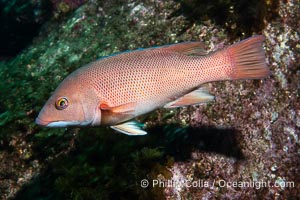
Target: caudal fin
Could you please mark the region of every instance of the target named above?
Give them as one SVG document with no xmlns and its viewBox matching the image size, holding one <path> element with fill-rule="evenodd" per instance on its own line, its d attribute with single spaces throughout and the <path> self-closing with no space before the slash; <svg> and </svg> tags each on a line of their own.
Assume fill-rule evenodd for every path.
<svg viewBox="0 0 300 200">
<path fill-rule="evenodd" d="M 265 37 L 261 35 L 256 35 L 226 48 L 226 50 L 229 54 L 232 62 L 233 72 L 231 75 L 231 79 L 257 79 L 266 77 L 271 73 L 267 67 L 265 59 L 264 50 L 262 47 L 262 44 L 265 39 Z"/>
</svg>

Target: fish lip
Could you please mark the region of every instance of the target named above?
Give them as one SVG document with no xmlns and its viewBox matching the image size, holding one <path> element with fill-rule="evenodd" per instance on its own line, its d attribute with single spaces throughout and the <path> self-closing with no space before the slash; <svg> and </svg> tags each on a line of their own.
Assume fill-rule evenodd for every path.
<svg viewBox="0 0 300 200">
<path fill-rule="evenodd" d="M 35 123 L 41 126 L 46 126 L 51 122 L 49 121 L 41 120 L 38 116 L 35 121 Z"/>
<path fill-rule="evenodd" d="M 41 120 L 38 116 L 35 121 L 36 124 L 46 127 L 56 127 L 61 128 L 71 126 L 86 126 L 92 123 L 91 122 L 91 121 L 82 122 L 74 121 L 49 121 Z"/>
</svg>

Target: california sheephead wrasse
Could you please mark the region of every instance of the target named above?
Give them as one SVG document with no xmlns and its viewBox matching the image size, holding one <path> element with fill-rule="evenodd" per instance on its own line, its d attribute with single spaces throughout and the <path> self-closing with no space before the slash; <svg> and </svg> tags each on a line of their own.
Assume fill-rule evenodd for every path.
<svg viewBox="0 0 300 200">
<path fill-rule="evenodd" d="M 251 79 L 260 79 L 268 76 L 270 72 L 266 65 L 264 51 L 262 47 L 264 36 L 256 35 L 226 48 L 206 54 L 202 42 L 188 42 L 122 53 L 101 59 L 88 64 L 78 69 L 66 77 L 43 107 L 36 120 L 37 124 L 49 127 L 86 126 L 96 126 L 101 125 L 108 126 L 120 132 L 130 135 L 143 135 L 147 133 L 141 124 L 130 120 L 161 107 L 172 108 L 205 103 L 215 98 L 202 85 L 208 82 L 228 80 Z"/>
</svg>

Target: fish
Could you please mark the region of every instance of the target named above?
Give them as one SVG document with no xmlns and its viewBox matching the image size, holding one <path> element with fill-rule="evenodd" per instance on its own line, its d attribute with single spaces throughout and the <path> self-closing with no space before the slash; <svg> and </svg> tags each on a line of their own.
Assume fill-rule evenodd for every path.
<svg viewBox="0 0 300 200">
<path fill-rule="evenodd" d="M 43 107 L 35 120 L 36 124 L 47 127 L 92 126 L 109 126 L 118 132 L 133 136 L 148 134 L 143 125 L 133 119 L 159 108 L 171 108 L 182 107 L 207 103 L 214 100 L 214 96 L 208 92 L 208 88 L 204 85 L 210 82 L 230 80 L 257 79 L 267 78 L 271 73 L 267 66 L 263 45 L 265 39 L 264 35 L 255 35 L 251 37 L 224 48 L 209 53 L 205 51 L 205 46 L 202 42 L 194 41 L 123 52 L 94 61 L 79 68 L 70 74 L 62 81 Z"/>
</svg>

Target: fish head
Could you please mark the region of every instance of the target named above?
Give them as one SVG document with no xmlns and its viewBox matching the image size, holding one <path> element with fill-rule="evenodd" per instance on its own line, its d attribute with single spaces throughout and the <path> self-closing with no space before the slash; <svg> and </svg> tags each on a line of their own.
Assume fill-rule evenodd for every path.
<svg viewBox="0 0 300 200">
<path fill-rule="evenodd" d="M 39 125 L 49 127 L 59 127 L 78 126 L 82 126 L 95 125 L 95 120 L 100 123 L 101 119 L 101 113 L 97 112 L 97 98 L 92 98 L 96 96 L 93 92 L 91 88 L 84 88 L 84 84 L 81 83 L 78 78 L 76 78 L 69 76 L 61 83 L 51 96 L 43 107 L 35 121 Z"/>
</svg>

